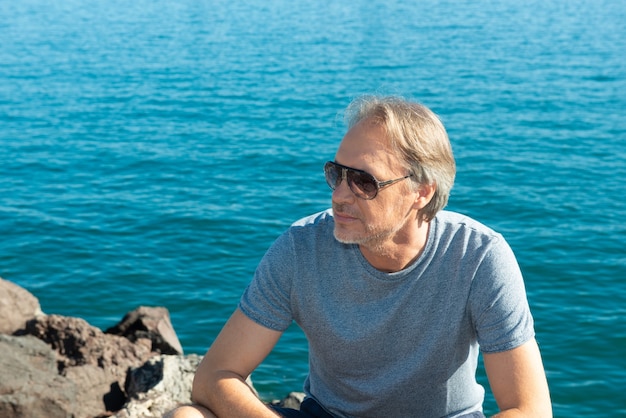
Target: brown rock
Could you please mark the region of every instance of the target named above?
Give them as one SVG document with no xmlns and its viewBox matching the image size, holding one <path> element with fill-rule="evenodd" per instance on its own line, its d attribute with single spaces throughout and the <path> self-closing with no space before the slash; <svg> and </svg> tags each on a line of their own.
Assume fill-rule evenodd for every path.
<svg viewBox="0 0 626 418">
<path fill-rule="evenodd" d="M 152 343 L 152 351 L 163 354 L 183 354 L 183 349 L 173 328 L 168 310 L 163 307 L 148 307 L 142 306 L 126 314 L 120 323 L 113 327 L 106 330 L 106 333 L 123 336 L 134 342 L 141 338 L 148 338 Z"/>
<path fill-rule="evenodd" d="M 143 364 L 152 354 L 150 350 L 150 340 L 140 339 L 133 343 L 127 339 L 116 335 L 105 334 L 99 329 L 90 325 L 84 319 L 55 315 L 33 319 L 27 323 L 25 333 L 36 337 L 47 343 L 58 352 L 57 362 L 59 373 L 74 383 L 81 389 L 76 401 L 81 405 L 81 415 L 92 417 L 120 409 L 126 401 L 126 396 L 122 390 L 128 369 Z"/>
<path fill-rule="evenodd" d="M 198 355 L 182 356 L 182 347 L 176 335 L 166 308 L 141 307 L 127 314 L 120 323 L 105 333 L 80 318 L 43 314 L 36 298 L 24 289 L 10 282 L 0 279 L 0 418 L 37 417 L 60 418 L 103 418 L 115 415 L 120 418 L 161 417 L 164 412 L 189 400 L 193 376 L 200 359 Z"/>
<path fill-rule="evenodd" d="M 58 374 L 57 370 L 56 353 L 45 343 L 31 336 L 16 337 L 16 336 L 0 335 L 0 400 L 0 417 L 7 418 L 40 417 L 57 418 L 81 417 L 78 413 L 77 395 L 79 391 L 79 387 L 69 379 Z"/>
<path fill-rule="evenodd" d="M 28 320 L 42 314 L 40 305 L 37 298 L 23 288 L 13 283 L 0 278 L 0 334 L 11 334 L 23 328 Z"/>
<path fill-rule="evenodd" d="M 134 343 L 123 337 L 103 333 L 99 328 L 92 326 L 84 320 L 79 318 L 56 315 L 49 315 L 31 320 L 26 325 L 25 333 L 32 335 L 46 342 L 59 352 L 60 367 L 61 371 L 66 367 L 78 366 L 88 364 L 107 369 L 117 371 L 125 375 L 127 367 L 140 365 L 151 356 L 150 340 L 144 339 L 138 339 Z"/>
</svg>

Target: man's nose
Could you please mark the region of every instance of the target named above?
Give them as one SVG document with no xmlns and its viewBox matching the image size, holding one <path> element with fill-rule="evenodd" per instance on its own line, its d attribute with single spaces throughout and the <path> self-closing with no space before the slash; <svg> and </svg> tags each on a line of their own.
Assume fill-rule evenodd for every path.
<svg viewBox="0 0 626 418">
<path fill-rule="evenodd" d="M 349 187 L 348 181 L 346 178 L 345 173 L 337 183 L 336 186 L 332 193 L 332 201 L 339 203 L 352 201 L 355 197 Z"/>
</svg>

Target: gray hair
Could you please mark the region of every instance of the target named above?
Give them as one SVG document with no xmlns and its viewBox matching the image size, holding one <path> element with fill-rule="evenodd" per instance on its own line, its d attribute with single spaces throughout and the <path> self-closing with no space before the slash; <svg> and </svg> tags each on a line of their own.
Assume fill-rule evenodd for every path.
<svg viewBox="0 0 626 418">
<path fill-rule="evenodd" d="M 450 143 L 447 133 L 441 121 L 434 112 L 419 103 L 411 102 L 399 97 L 391 96 L 386 97 L 370 96 L 363 96 L 353 101 L 345 111 L 344 120 L 349 129 L 364 119 L 368 119 L 384 128 L 391 146 L 407 170 L 413 174 L 412 178 L 414 187 L 425 184 L 435 186 L 435 192 L 431 201 L 422 209 L 421 214 L 423 220 L 428 221 L 432 220 L 438 212 L 446 206 L 454 181 L 456 170 L 455 162 Z"/>
</svg>

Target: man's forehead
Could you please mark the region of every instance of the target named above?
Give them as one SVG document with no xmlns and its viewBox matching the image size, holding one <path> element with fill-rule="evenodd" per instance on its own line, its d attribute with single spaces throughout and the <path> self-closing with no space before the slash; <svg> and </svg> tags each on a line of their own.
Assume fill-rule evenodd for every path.
<svg viewBox="0 0 626 418">
<path fill-rule="evenodd" d="M 369 172 L 376 176 L 384 176 L 388 173 L 403 172 L 402 165 L 398 157 L 393 151 L 389 143 L 384 136 L 382 138 L 374 132 L 365 132 L 361 130 L 354 132 L 348 132 L 341 142 L 335 155 L 335 161 L 341 164 L 357 169 Z"/>
</svg>

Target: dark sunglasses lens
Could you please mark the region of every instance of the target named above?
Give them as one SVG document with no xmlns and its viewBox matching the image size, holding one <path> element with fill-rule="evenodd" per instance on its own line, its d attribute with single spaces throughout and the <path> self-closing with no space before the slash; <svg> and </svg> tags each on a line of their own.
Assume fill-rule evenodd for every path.
<svg viewBox="0 0 626 418">
<path fill-rule="evenodd" d="M 358 196 L 362 198 L 369 199 L 373 198 L 377 193 L 378 188 L 377 183 L 373 176 L 367 173 L 349 170 L 347 174 L 348 181 L 350 185 L 352 191 Z"/>
<path fill-rule="evenodd" d="M 331 162 L 327 162 L 324 167 L 325 178 L 328 185 L 334 191 L 336 187 L 342 176 L 342 169 Z"/>
</svg>

